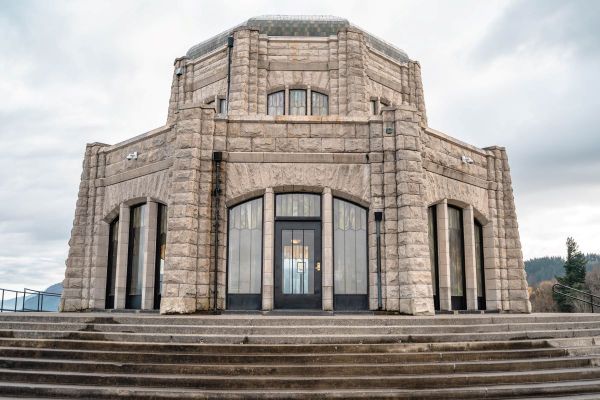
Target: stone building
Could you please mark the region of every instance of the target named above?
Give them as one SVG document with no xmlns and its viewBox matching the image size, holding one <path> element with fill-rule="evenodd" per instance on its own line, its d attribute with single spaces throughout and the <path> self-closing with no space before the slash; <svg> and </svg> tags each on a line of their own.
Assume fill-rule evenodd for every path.
<svg viewBox="0 0 600 400">
<path fill-rule="evenodd" d="M 419 63 L 410 59 L 405 52 L 338 17 L 254 17 L 238 26 L 197 45 L 175 61 L 166 125 L 114 145 L 92 143 L 87 146 L 69 250 L 61 307 L 63 311 L 95 309 L 160 309 L 160 313 L 190 313 L 200 310 L 271 309 L 380 310 L 410 314 L 432 314 L 436 310 L 479 310 L 529 312 L 530 308 L 507 157 L 503 147 L 478 148 L 428 127 Z"/>
</svg>

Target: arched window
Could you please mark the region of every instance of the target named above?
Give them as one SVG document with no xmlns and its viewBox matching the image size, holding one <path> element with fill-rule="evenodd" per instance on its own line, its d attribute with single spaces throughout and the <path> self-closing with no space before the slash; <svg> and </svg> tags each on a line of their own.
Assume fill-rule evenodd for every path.
<svg viewBox="0 0 600 400">
<path fill-rule="evenodd" d="M 114 307 L 116 272 L 117 265 L 118 243 L 119 220 L 117 216 L 110 224 L 109 229 L 108 258 L 107 268 L 106 297 L 105 309 L 113 309 Z"/>
<path fill-rule="evenodd" d="M 290 100 L 289 107 L 289 111 L 290 115 L 306 115 L 307 105 L 306 90 L 300 89 L 294 89 L 289 91 Z"/>
<path fill-rule="evenodd" d="M 268 109 L 267 111 L 268 115 L 285 115 L 285 91 L 278 91 L 268 95 L 267 104 L 268 102 Z"/>
<path fill-rule="evenodd" d="M 368 270 L 367 247 L 367 211 L 361 207 L 340 199 L 335 198 L 333 202 L 334 266 L 334 307 L 339 310 L 368 309 Z"/>
<path fill-rule="evenodd" d="M 439 288 L 439 270 L 438 251 L 437 228 L 437 214 L 436 205 L 428 207 L 428 233 L 429 239 L 430 261 L 431 266 L 432 286 L 434 303 L 434 307 L 437 311 L 440 309 Z"/>
<path fill-rule="evenodd" d="M 157 225 L 156 232 L 157 236 L 156 241 L 156 254 L 154 288 L 154 309 L 160 309 L 160 304 L 162 292 L 162 286 L 164 271 L 166 250 L 167 228 L 167 207 L 162 204 L 158 204 L 157 215 Z"/>
<path fill-rule="evenodd" d="M 228 269 L 227 292 L 227 303 L 229 309 L 261 309 L 262 256 L 263 198 L 258 198 L 238 205 L 229 210 L 228 247 Z"/>
<path fill-rule="evenodd" d="M 145 269 L 144 258 L 147 242 L 147 204 L 142 204 L 131 208 L 130 213 L 129 239 L 126 296 L 126 309 L 140 309 L 141 305 L 143 285 L 143 278 Z"/>
<path fill-rule="evenodd" d="M 475 244 L 475 250 L 477 290 L 478 308 L 480 310 L 486 310 L 485 287 L 484 250 L 483 239 L 483 227 L 479 221 L 475 220 L 474 228 Z"/>
<path fill-rule="evenodd" d="M 463 214 L 462 209 L 448 205 L 448 220 L 450 268 L 451 300 L 453 310 L 462 310 L 466 309 L 466 297 L 465 264 L 464 243 Z"/>
<path fill-rule="evenodd" d="M 311 115 L 328 115 L 328 96 L 324 94 L 315 91 L 311 91 Z"/>
</svg>

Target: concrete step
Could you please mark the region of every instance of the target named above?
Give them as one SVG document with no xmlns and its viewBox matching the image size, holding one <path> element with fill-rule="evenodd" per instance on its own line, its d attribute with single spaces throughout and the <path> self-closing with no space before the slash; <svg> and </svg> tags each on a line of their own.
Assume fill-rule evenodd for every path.
<svg viewBox="0 0 600 400">
<path fill-rule="evenodd" d="M 472 333 L 404 334 L 349 334 L 340 329 L 337 333 L 329 334 L 315 334 L 309 333 L 301 334 L 285 333 L 268 335 L 254 334 L 185 334 L 110 332 L 80 331 L 37 331 L 16 329 L 6 330 L 0 330 L 0 337 L 5 338 L 34 339 L 59 339 L 82 340 L 121 341 L 157 343 L 185 343 L 238 344 L 339 344 L 362 343 L 414 343 L 455 342 L 538 339 L 571 338 L 594 336 L 600 336 L 600 329 L 570 329 L 502 332 Z"/>
<path fill-rule="evenodd" d="M 13 330 L 54 331 L 77 331 L 143 333 L 210 335 L 220 334 L 237 335 L 279 335 L 283 334 L 306 335 L 329 335 L 341 332 L 354 335 L 369 334 L 387 335 L 392 334 L 419 335 L 424 334 L 477 333 L 493 333 L 535 331 L 580 330 L 586 329 L 600 331 L 600 321 L 585 321 L 558 323 L 515 323 L 478 324 L 432 325 L 376 325 L 372 326 L 360 325 L 293 325 L 289 326 L 281 325 L 258 325 L 254 326 L 242 325 L 197 325 L 185 324 L 181 325 L 171 324 L 144 324 L 84 323 L 33 321 L 0 321 L 0 331 Z"/>
<path fill-rule="evenodd" d="M 306 389 L 315 390 L 356 389 L 423 389 L 437 387 L 441 384 L 446 388 L 456 388 L 474 385 L 481 386 L 487 385 L 545 383 L 580 380 L 600 380 L 600 368 L 590 367 L 582 368 L 558 369 L 535 371 L 442 374 L 426 375 L 342 376 L 309 377 L 301 376 L 222 376 L 206 374 L 202 375 L 134 374 L 115 374 L 45 371 L 34 371 L 14 369 L 0 369 L 0 381 L 5 382 L 19 382 L 41 384 L 77 385 L 84 382 L 88 385 L 190 388 L 205 390 L 251 390 L 255 389 L 286 390 Z"/>
<path fill-rule="evenodd" d="M 572 357 L 529 359 L 520 360 L 508 359 L 464 362 L 442 362 L 434 361 L 426 362 L 400 363 L 388 362 L 373 363 L 366 359 L 360 360 L 353 359 L 346 363 L 329 363 L 314 360 L 310 363 L 261 363 L 259 359 L 236 363 L 208 362 L 203 364 L 152 362 L 145 360 L 141 363 L 129 362 L 86 361 L 66 359 L 9 358 L 4 354 L 0 359 L 0 368 L 16 370 L 30 370 L 93 373 L 118 374 L 161 374 L 201 375 L 209 371 L 212 375 L 229 376 L 300 376 L 304 377 L 365 376 L 381 376 L 427 374 L 450 374 L 457 373 L 526 371 L 588 367 L 596 363 L 597 359 L 586 357 Z"/>
<path fill-rule="evenodd" d="M 216 350 L 212 353 L 186 353 L 101 351 L 21 348 L 0 348 L 0 354 L 5 357 L 22 358 L 80 360 L 92 360 L 105 362 L 124 363 L 130 362 L 149 363 L 226 364 L 249 364 L 253 363 L 292 364 L 306 365 L 312 364 L 357 363 L 397 363 L 454 362 L 508 360 L 516 361 L 532 359 L 565 357 L 571 355 L 568 349 L 534 349 L 512 350 L 425 352 L 385 353 L 337 353 L 333 352 L 329 353 L 282 353 L 278 352 L 270 353 L 262 352 L 242 354 L 226 353 L 221 353 Z"/>
</svg>

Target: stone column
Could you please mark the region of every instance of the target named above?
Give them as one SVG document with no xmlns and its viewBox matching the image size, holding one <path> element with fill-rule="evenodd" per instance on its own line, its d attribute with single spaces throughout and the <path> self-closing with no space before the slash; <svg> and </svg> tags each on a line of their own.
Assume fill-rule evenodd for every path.
<svg viewBox="0 0 600 400">
<path fill-rule="evenodd" d="M 289 92 L 289 86 L 287 85 L 285 85 L 284 96 L 284 113 L 285 115 L 289 115 L 290 113 L 290 109 L 289 105 L 290 101 Z"/>
<path fill-rule="evenodd" d="M 451 301 L 451 290 L 450 267 L 449 241 L 448 214 L 447 199 L 436 205 L 437 225 L 438 257 L 438 265 L 439 269 L 438 273 L 439 285 L 439 292 L 440 310 L 452 310 Z"/>
<path fill-rule="evenodd" d="M 273 309 L 274 297 L 274 277 L 273 273 L 274 259 L 274 201 L 274 193 L 272 188 L 266 188 L 264 196 L 264 209 L 263 216 L 264 220 L 263 245 L 263 254 L 262 305 L 262 309 L 266 311 Z"/>
<path fill-rule="evenodd" d="M 401 106 L 395 113 L 396 157 L 395 156 L 397 195 L 398 219 L 398 252 L 400 291 L 400 312 L 415 315 L 432 315 L 434 311 L 430 266 L 430 256 L 428 242 L 427 208 L 424 191 L 425 183 L 425 173 L 422 162 L 421 122 L 421 116 L 414 107 Z"/>
<path fill-rule="evenodd" d="M 322 239 L 322 258 L 321 262 L 322 280 L 322 308 L 326 311 L 332 311 L 334 306 L 333 301 L 333 220 L 332 203 L 333 199 L 331 189 L 327 186 L 323 192 L 323 212 L 322 216 L 323 220 Z"/>
<path fill-rule="evenodd" d="M 155 274 L 156 250 L 157 226 L 157 222 L 158 206 L 156 202 L 148 200 L 145 215 L 147 223 L 146 236 L 146 242 L 144 256 L 144 267 L 142 281 L 142 304 L 141 308 L 145 310 L 150 310 L 154 308 L 154 296 Z"/>
<path fill-rule="evenodd" d="M 496 264 L 496 256 L 497 250 L 495 247 L 495 242 L 493 222 L 488 222 L 483 228 L 484 256 L 485 286 L 486 310 L 502 310 L 501 293 L 501 284 L 499 271 Z"/>
<path fill-rule="evenodd" d="M 473 206 L 471 205 L 463 209 L 463 232 L 464 240 L 465 262 L 466 295 L 467 309 L 470 310 L 477 310 L 478 308 L 477 295 L 476 254 L 474 232 L 475 227 L 474 222 Z"/>
<path fill-rule="evenodd" d="M 312 103 L 311 88 L 309 85 L 307 88 L 306 111 L 306 115 L 312 115 Z"/>
<path fill-rule="evenodd" d="M 114 303 L 115 309 L 124 309 L 126 305 L 127 268 L 128 261 L 129 241 L 130 209 L 130 207 L 123 202 L 120 207 L 119 214 L 118 242 L 117 255 L 117 262 L 115 278 L 115 296 Z"/>
</svg>

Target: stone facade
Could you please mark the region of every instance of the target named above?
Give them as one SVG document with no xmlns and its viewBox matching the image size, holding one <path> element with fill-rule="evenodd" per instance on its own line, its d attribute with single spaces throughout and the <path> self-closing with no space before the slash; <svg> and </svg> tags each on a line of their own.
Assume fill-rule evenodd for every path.
<svg viewBox="0 0 600 400">
<path fill-rule="evenodd" d="M 115 308 L 125 308 L 128 273 L 129 207 L 142 203 L 149 204 L 144 260 L 147 260 L 141 308 L 160 308 L 161 313 L 187 313 L 214 308 L 215 289 L 218 309 L 227 309 L 227 279 L 228 209 L 249 199 L 263 198 L 261 309 L 273 309 L 275 195 L 279 193 L 303 192 L 320 194 L 322 203 L 322 309 L 335 310 L 333 290 L 332 198 L 345 199 L 368 210 L 368 309 L 378 309 L 375 212 L 382 212 L 380 255 L 383 310 L 411 314 L 434 313 L 432 266 L 428 233 L 428 207 L 435 206 L 440 310 L 451 310 L 451 281 L 447 210 L 450 205 L 462 209 L 464 244 L 463 249 L 466 309 L 477 309 L 476 246 L 473 233 L 475 220 L 483 226 L 483 256 L 486 310 L 526 312 L 530 310 L 506 149 L 498 146 L 480 149 L 429 128 L 427 122 L 419 63 L 408 59 L 405 53 L 342 20 L 321 18 L 255 19 L 193 48 L 175 62 L 167 125 L 112 146 L 93 142 L 86 149 L 67 263 L 61 309 L 65 311 L 106 308 L 110 223 L 119 217 L 118 249 L 116 259 Z M 158 204 L 167 205 L 167 231 L 160 305 L 152 303 L 153 276 L 157 254 L 155 222 Z M 312 90 L 328 96 L 328 115 L 288 115 L 290 90 L 306 90 L 309 114 Z M 279 90 L 286 94 L 285 115 L 268 115 L 268 95 Z M 214 152 L 222 154 L 219 178 L 216 174 Z M 291 30 L 299 20 L 308 26 L 304 33 Z M 222 184 L 218 198 L 214 190 L 217 177 Z M 228 99 L 228 110 L 222 109 L 220 99 Z M 233 47 L 227 47 L 227 36 L 233 37 Z"/>
</svg>

